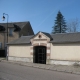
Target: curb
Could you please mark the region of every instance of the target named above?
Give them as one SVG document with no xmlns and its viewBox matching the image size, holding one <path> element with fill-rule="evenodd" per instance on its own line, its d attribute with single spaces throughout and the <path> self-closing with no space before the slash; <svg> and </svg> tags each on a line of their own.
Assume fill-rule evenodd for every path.
<svg viewBox="0 0 80 80">
<path fill-rule="evenodd" d="M 3 60 L 0 60 L 0 62 L 6 62 L 10 63 L 17 64 L 21 66 L 25 66 L 30 67 L 41 69 L 53 71 L 61 72 L 73 74 L 80 75 L 80 72 L 78 72 L 70 71 L 66 70 L 54 69 L 54 66 L 53 69 L 40 66 L 34 65 L 23 64 L 16 62 Z"/>
</svg>

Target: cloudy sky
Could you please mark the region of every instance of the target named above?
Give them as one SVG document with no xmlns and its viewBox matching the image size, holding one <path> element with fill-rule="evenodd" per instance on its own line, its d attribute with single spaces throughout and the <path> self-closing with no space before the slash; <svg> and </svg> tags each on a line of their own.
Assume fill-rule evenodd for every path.
<svg viewBox="0 0 80 80">
<path fill-rule="evenodd" d="M 2 21 L 2 17 L 3 13 L 5 13 L 9 15 L 9 22 L 15 22 L 26 21 L 30 21 L 30 22 L 35 33 L 38 33 L 36 32 L 41 31 L 51 33 L 52 29 L 53 24 L 54 26 L 54 21 L 57 14 L 59 10 L 60 10 L 63 15 L 65 18 L 66 22 L 68 22 L 70 20 L 78 18 L 79 21 L 80 19 L 80 0 L 0 0 L 0 23 L 6 22 L 6 20 L 4 21 Z"/>
</svg>

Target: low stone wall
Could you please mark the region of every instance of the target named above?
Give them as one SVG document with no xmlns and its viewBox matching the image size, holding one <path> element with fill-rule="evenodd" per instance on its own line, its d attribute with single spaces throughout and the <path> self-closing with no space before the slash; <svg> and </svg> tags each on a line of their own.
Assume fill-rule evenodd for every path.
<svg viewBox="0 0 80 80">
<path fill-rule="evenodd" d="M 80 65 L 80 62 L 78 61 L 70 61 L 62 60 L 64 61 L 56 60 L 50 60 L 50 64 L 61 65 L 76 65 L 74 64 Z"/>
<path fill-rule="evenodd" d="M 46 62 L 46 64 L 50 64 L 53 65 L 51 64 L 60 65 L 80 65 L 80 62 L 78 61 L 64 61 L 66 60 L 63 61 L 50 59 L 47 59 Z M 29 62 L 33 63 L 33 57 L 16 57 L 10 56 L 9 55 L 8 60 L 12 61 L 16 61 Z"/>
<path fill-rule="evenodd" d="M 14 57 L 10 56 L 9 55 L 8 60 L 12 61 L 16 61 L 29 62 L 33 62 L 33 59 L 30 57 Z"/>
</svg>

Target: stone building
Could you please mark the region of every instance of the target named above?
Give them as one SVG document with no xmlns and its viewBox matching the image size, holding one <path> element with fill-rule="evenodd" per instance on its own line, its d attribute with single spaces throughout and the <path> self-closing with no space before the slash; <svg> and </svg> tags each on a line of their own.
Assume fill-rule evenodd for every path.
<svg viewBox="0 0 80 80">
<path fill-rule="evenodd" d="M 10 42 L 21 37 L 23 34 L 23 36 L 34 35 L 34 34 L 33 30 L 29 21 L 25 21 L 27 22 L 18 22 L 8 23 L 8 42 Z M 0 49 L 0 53 L 2 53 L 1 51 L 4 50 L 5 50 L 7 41 L 7 23 L 0 23 Z M 3 53 L 3 54 L 4 54 L 5 53 Z M 1 54 L 0 54 L 0 55 L 1 55 Z"/>
</svg>

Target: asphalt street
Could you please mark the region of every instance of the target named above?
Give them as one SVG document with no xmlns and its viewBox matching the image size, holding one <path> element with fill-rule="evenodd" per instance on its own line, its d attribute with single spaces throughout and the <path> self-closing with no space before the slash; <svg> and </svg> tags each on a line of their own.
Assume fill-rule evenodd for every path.
<svg viewBox="0 0 80 80">
<path fill-rule="evenodd" d="M 23 66 L 16 64 L 4 62 L 0 62 L 0 80 L 80 80 L 80 75 L 73 74 L 61 72 L 52 71 L 48 70 L 40 69 L 31 67 Z"/>
</svg>

